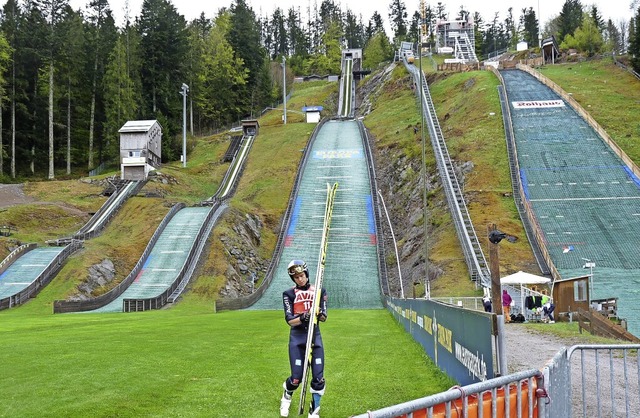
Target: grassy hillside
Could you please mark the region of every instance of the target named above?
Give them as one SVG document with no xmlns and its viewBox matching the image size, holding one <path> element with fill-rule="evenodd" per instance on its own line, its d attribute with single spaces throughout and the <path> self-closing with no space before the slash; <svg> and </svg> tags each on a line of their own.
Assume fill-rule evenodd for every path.
<svg viewBox="0 0 640 418">
<path fill-rule="evenodd" d="M 315 125 L 302 123 L 302 114 L 296 112 L 305 104 L 321 104 L 334 114 L 336 83 L 315 82 L 298 85 L 288 104 L 287 126 L 281 124 L 282 111 L 273 111 L 260 118 L 260 134 L 252 150 L 230 210 L 214 229 L 210 251 L 189 291 L 177 305 L 167 310 L 132 314 L 52 314 L 52 301 L 70 296 L 87 275 L 88 268 L 106 258 L 115 262 L 117 281 L 128 274 L 167 211 L 175 202 L 196 203 L 214 194 L 229 163 L 220 162 L 229 142 L 226 134 L 197 139 L 186 169 L 178 162 L 163 166 L 158 177 L 142 190 L 161 194 L 162 198 L 136 197 L 130 200 L 101 236 L 86 242 L 84 249 L 72 256 L 59 275 L 37 297 L 21 307 L 0 312 L 0 362 L 3 366 L 3 388 L 0 392 L 0 416 L 188 416 L 254 417 L 277 416 L 282 381 L 289 371 L 286 357 L 287 327 L 280 312 L 235 312 L 213 313 L 213 300 L 224 285 L 228 260 L 219 238 L 234 235 L 235 222 L 246 214 L 257 214 L 264 224 L 258 256 L 270 258 L 301 153 Z M 344 417 L 448 389 L 453 383 L 436 371 L 421 349 L 385 311 L 330 311 L 329 321 L 322 325 L 327 354 L 327 394 L 323 399 L 323 417 Z M 535 269 L 511 196 L 505 145 L 496 90 L 497 80 L 487 71 L 434 77 L 430 82 L 433 97 L 452 158 L 460 165 L 472 161 L 472 168 L 464 176 L 465 197 L 478 234 L 484 235 L 488 222 L 522 238 L 517 244 L 500 246 L 502 272 Z M 14 224 L 19 232 L 8 238 L 0 236 L 0 258 L 15 244 L 65 236 L 77 230 L 102 203 L 101 186 L 76 180 L 27 184 L 24 192 L 40 202 L 59 202 L 55 205 L 32 204 L 0 209 L 0 224 Z M 416 100 L 406 71 L 397 67 L 386 86 L 372 98 L 372 112 L 364 120 L 379 148 L 388 154 L 410 181 L 420 174 L 411 164 L 421 158 L 421 142 L 412 128 L 421 122 Z M 618 107 L 608 107 L 609 100 L 600 101 L 621 74 L 605 67 L 602 72 L 581 68 L 579 77 L 569 77 L 566 83 L 584 93 L 584 100 L 601 110 L 592 114 L 602 124 L 611 123 L 612 138 L 631 138 L 624 151 L 637 157 L 638 117 L 630 111 L 617 124 L 619 110 L 638 108 L 637 81 L 614 93 Z M 440 189 L 430 192 L 429 221 L 435 233 L 430 239 L 430 260 L 442 268 L 443 275 L 433 284 L 434 295 L 474 294 Z M 562 85 L 562 67 L 544 69 L 545 73 Z M 429 144 L 426 159 L 433 179 L 435 165 Z M 422 228 L 418 218 L 407 221 L 408 228 Z M 397 191 L 410 197 L 417 192 L 408 187 Z"/>
</svg>

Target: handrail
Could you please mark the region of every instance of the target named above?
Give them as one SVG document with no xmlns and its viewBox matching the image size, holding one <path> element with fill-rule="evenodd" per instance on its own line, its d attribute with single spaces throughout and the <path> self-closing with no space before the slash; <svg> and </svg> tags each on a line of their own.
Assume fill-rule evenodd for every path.
<svg viewBox="0 0 640 418">
<path fill-rule="evenodd" d="M 491 281 L 487 263 L 468 212 L 455 172 L 451 167 L 451 160 L 437 117 L 427 84 L 423 76 L 422 84 L 420 88 L 420 99 L 424 104 L 425 118 L 428 122 L 429 134 L 436 159 L 443 187 L 452 216 L 456 230 L 472 280 L 478 279 L 483 287 L 491 287 Z M 405 62 L 405 66 L 413 75 L 416 86 L 420 85 L 419 70 Z"/>
<path fill-rule="evenodd" d="M 142 268 L 155 244 L 168 223 L 178 211 L 185 207 L 185 203 L 179 203 L 174 205 L 164 218 L 154 233 L 137 263 L 127 277 L 115 287 L 106 293 L 89 300 L 79 301 L 56 300 L 53 307 L 54 313 L 81 312 L 94 310 L 107 304 L 113 301 L 125 291 L 135 279 Z"/>
<path fill-rule="evenodd" d="M 379 210 L 374 211 L 375 223 L 375 232 L 377 244 L 377 249 L 380 293 L 383 304 L 385 296 L 390 296 L 390 288 L 388 280 L 388 274 L 386 266 L 385 248 L 383 244 L 382 223 L 381 205 L 379 201 L 377 190 L 378 190 L 375 166 L 369 138 L 367 131 L 362 121 L 358 119 L 358 126 L 360 131 L 369 170 L 370 185 L 373 207 Z"/>
<path fill-rule="evenodd" d="M 174 280 L 169 287 L 159 295 L 147 298 L 135 298 L 123 299 L 123 312 L 142 311 L 161 308 L 169 302 L 169 300 L 174 301 L 189 282 L 205 243 L 217 218 L 213 215 L 217 213 L 222 203 L 216 202 L 209 210 L 188 252 L 188 256 Z M 173 297 L 174 292 L 178 293 Z"/>
<path fill-rule="evenodd" d="M 77 240 L 73 240 L 70 244 L 66 246 L 28 286 L 19 292 L 6 298 L 0 299 L 0 310 L 10 308 L 16 305 L 22 304 L 39 293 L 40 290 L 48 284 L 55 276 L 69 256 L 83 245 L 82 241 Z"/>
<path fill-rule="evenodd" d="M 0 274 L 4 273 L 17 259 L 25 253 L 37 247 L 38 243 L 27 243 L 29 244 L 24 244 L 18 247 L 9 254 L 0 264 Z"/>
</svg>

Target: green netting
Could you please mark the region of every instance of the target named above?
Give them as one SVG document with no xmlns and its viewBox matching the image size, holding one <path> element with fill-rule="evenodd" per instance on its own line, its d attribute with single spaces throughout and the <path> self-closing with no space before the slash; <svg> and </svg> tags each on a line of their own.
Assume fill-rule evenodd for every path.
<svg viewBox="0 0 640 418">
<path fill-rule="evenodd" d="M 296 198 L 296 204 L 281 257 L 272 282 L 261 299 L 248 309 L 282 309 L 282 292 L 293 285 L 285 269 L 291 259 L 302 259 L 307 262 L 313 283 L 317 271 L 327 183 L 339 182 L 335 201 L 325 266 L 324 286 L 327 290 L 330 307 L 352 309 L 381 308 L 378 266 L 367 161 L 357 121 L 331 121 L 324 124 L 314 142 L 301 180 Z"/>
<path fill-rule="evenodd" d="M 43 247 L 41 248 L 36 248 L 24 254 L 12 264 L 9 267 L 4 273 L 0 274 L 0 299 L 6 298 L 15 295 L 28 287 L 45 269 L 65 247 Z"/>
<path fill-rule="evenodd" d="M 522 101 L 561 100 L 558 95 L 524 71 L 502 71 L 511 109 L 520 174 L 527 198 L 531 203 L 553 261 L 563 278 L 589 274 L 583 267 L 586 259 L 595 262 L 593 298 L 618 297 L 619 316 L 627 318 L 630 332 L 640 335 L 640 306 L 637 302 L 637 285 L 640 280 L 640 260 L 638 248 L 640 233 L 640 182 L 590 126 L 566 103 L 564 107 L 515 109 L 513 102 Z"/>
<path fill-rule="evenodd" d="M 167 225 L 157 241 L 137 278 L 122 295 L 109 304 L 92 312 L 122 312 L 122 303 L 124 299 L 151 298 L 158 296 L 167 289 L 173 283 L 184 264 L 195 241 L 198 232 L 211 208 L 207 207 L 190 207 L 178 211 Z"/>
</svg>

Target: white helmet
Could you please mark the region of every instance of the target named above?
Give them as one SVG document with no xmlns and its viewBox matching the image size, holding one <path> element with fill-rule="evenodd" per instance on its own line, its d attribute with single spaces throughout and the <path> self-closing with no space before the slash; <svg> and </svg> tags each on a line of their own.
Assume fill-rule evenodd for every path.
<svg viewBox="0 0 640 418">
<path fill-rule="evenodd" d="M 294 277 L 297 273 L 304 272 L 308 280 L 309 276 L 309 271 L 305 262 L 301 260 L 292 260 L 289 264 L 287 268 L 288 273 L 291 279 L 295 281 Z"/>
</svg>

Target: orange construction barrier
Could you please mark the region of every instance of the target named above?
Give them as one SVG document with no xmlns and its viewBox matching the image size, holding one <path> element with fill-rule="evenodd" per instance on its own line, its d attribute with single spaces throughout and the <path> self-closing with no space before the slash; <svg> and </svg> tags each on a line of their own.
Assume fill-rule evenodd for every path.
<svg viewBox="0 0 640 418">
<path fill-rule="evenodd" d="M 481 405 L 478 404 L 478 394 L 469 395 L 467 398 L 467 413 L 463 415 L 462 402 L 462 398 L 451 402 L 451 418 L 477 418 L 479 409 L 482 408 L 484 418 L 493 417 L 492 412 L 492 394 L 490 391 L 482 394 L 482 398 Z M 528 381 L 521 382 L 521 416 L 525 417 L 529 417 L 529 410 Z M 498 388 L 495 400 L 496 402 L 497 418 L 503 418 L 507 416 L 505 412 L 505 388 Z M 517 417 L 517 385 L 511 384 L 509 387 L 509 417 Z M 446 418 L 446 402 L 433 406 L 433 418 Z M 537 384 L 534 378 L 533 383 L 533 416 L 537 418 L 537 399 L 536 394 Z M 427 409 L 422 409 L 413 412 L 411 418 L 427 418 Z M 407 418 L 410 416 L 405 414 L 396 418 Z"/>
</svg>

